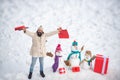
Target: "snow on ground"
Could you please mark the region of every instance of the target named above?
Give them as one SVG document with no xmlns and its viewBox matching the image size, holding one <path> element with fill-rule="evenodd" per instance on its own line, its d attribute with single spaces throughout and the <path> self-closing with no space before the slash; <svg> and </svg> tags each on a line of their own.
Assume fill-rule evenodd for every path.
<svg viewBox="0 0 120 80">
<path fill-rule="evenodd" d="M 25 35 L 24 35 L 22 31 L 14 31 L 14 27 L 21 25 L 29 26 L 29 30 L 35 32 L 37 29 L 39 25 L 43 25 L 45 33 L 54 30 L 60 26 L 68 29 L 70 36 L 71 37 L 67 40 L 60 40 L 57 35 L 54 36 L 49 38 L 46 44 L 47 50 L 48 51 L 54 52 L 55 48 L 58 43 L 61 43 L 64 53 L 64 59 L 65 59 L 70 51 L 70 47 L 73 40 L 77 40 L 79 42 L 79 46 L 85 45 L 85 49 L 82 54 L 83 57 L 85 50 L 91 50 L 93 54 L 95 54 L 99 53 L 104 55 L 109 56 L 110 60 L 109 63 L 108 74 L 106 75 L 101 75 L 90 70 L 86 70 L 82 69 L 79 73 L 73 73 L 69 70 L 67 70 L 66 74 L 62 75 L 59 75 L 58 72 L 54 73 L 53 73 L 51 69 L 51 65 L 53 64 L 53 58 L 46 57 L 45 60 L 45 71 L 46 77 L 44 80 L 97 80 L 119 80 L 120 78 L 119 74 L 120 74 L 119 64 L 120 60 L 120 53 L 119 55 L 120 49 L 119 50 L 120 44 L 120 21 L 120 1 L 118 0 L 102 0 L 104 1 L 98 0 L 0 0 L 0 80 L 27 80 L 27 76 L 29 71 L 29 66 L 31 61 L 31 57 L 29 54 L 30 48 L 32 43 L 31 42 L 31 38 Z M 41 80 L 43 79 L 39 76 L 39 65 L 38 61 L 37 61 L 32 80 Z"/>
</svg>

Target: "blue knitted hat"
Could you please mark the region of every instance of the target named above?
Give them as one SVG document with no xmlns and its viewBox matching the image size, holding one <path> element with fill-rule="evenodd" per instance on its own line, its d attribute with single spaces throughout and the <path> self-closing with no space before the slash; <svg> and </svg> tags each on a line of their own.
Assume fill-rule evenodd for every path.
<svg viewBox="0 0 120 80">
<path fill-rule="evenodd" d="M 76 46 L 74 45 L 78 46 L 78 42 L 74 41 L 72 44 L 72 46 Z"/>
</svg>

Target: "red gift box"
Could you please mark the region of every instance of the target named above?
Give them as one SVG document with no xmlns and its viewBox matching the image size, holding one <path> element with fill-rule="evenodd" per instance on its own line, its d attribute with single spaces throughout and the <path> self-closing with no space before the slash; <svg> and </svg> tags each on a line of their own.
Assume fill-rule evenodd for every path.
<svg viewBox="0 0 120 80">
<path fill-rule="evenodd" d="M 79 72 L 80 71 L 80 67 L 78 66 L 76 67 L 72 67 L 72 72 Z"/>
<path fill-rule="evenodd" d="M 58 33 L 59 38 L 69 38 L 69 35 L 67 29 L 62 30 L 64 29 L 62 29 L 59 34 Z"/>
<path fill-rule="evenodd" d="M 65 72 L 65 68 L 59 68 L 59 73 L 61 74 L 65 74 L 66 70 Z"/>
<path fill-rule="evenodd" d="M 22 29 L 27 28 L 29 27 L 25 27 L 24 25 L 22 26 L 15 27 L 15 31 L 18 30 L 24 30 Z"/>
<path fill-rule="evenodd" d="M 94 68 L 94 72 L 100 73 L 103 74 L 107 74 L 108 65 L 109 59 L 108 57 L 104 57 L 103 55 L 96 55 L 95 63 Z"/>
</svg>

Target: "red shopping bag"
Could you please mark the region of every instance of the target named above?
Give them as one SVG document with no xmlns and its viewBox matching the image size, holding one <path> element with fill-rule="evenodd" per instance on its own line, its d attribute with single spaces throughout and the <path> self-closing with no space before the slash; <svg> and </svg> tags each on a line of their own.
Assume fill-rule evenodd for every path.
<svg viewBox="0 0 120 80">
<path fill-rule="evenodd" d="M 25 27 L 23 24 L 23 26 L 19 26 L 15 27 L 15 31 L 18 30 L 24 30 L 22 29 L 27 28 L 29 27 Z"/>
<path fill-rule="evenodd" d="M 59 38 L 69 38 L 69 34 L 67 30 L 67 29 L 62 30 L 64 29 L 62 29 L 59 34 L 58 33 Z"/>
</svg>

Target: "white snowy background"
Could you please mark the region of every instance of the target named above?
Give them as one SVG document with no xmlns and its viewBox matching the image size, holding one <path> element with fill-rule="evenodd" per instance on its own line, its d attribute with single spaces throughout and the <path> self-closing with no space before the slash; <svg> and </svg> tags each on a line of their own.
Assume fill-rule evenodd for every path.
<svg viewBox="0 0 120 80">
<path fill-rule="evenodd" d="M 39 64 L 38 60 L 37 63 L 35 67 L 33 75 L 32 80 L 120 80 L 120 67 L 119 69 L 120 61 L 120 0 L 0 0 L 0 80 L 27 80 L 27 76 L 29 71 L 29 67 L 31 62 L 31 57 L 29 54 L 30 48 L 32 43 L 31 42 L 31 38 L 27 36 L 21 31 L 16 31 L 13 29 L 17 26 L 23 25 L 28 26 L 30 31 L 36 32 L 36 31 L 39 26 L 39 25 L 43 25 L 45 33 L 46 32 L 56 30 L 60 25 L 63 29 L 67 29 L 71 38 L 67 39 L 59 40 L 58 35 L 48 38 L 46 45 L 47 49 L 47 51 L 51 51 L 53 53 L 58 43 L 62 44 L 62 48 L 64 53 L 64 59 L 66 58 L 70 51 L 70 47 L 73 40 L 75 40 L 79 42 L 79 46 L 85 45 L 85 49 L 82 53 L 82 57 L 84 54 L 85 50 L 91 50 L 93 55 L 98 54 L 102 54 L 106 56 L 109 56 L 109 63 L 108 72 L 106 75 L 102 75 L 94 72 L 91 70 L 81 69 L 81 71 L 77 73 L 74 73 L 69 70 L 67 70 L 66 74 L 61 75 L 57 72 L 53 74 L 51 67 L 53 63 L 53 58 L 47 57 L 46 56 L 44 65 L 46 77 L 43 79 L 39 74 Z"/>
</svg>

